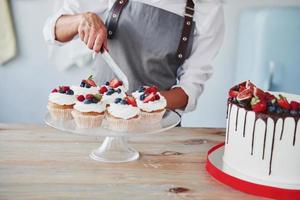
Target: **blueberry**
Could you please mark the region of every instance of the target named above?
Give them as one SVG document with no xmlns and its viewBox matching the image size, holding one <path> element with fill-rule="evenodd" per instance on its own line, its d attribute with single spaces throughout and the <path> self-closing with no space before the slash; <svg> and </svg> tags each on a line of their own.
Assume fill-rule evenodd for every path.
<svg viewBox="0 0 300 200">
<path fill-rule="evenodd" d="M 108 92 L 114 93 L 115 91 L 115 90 L 111 88 L 111 89 L 108 90 Z"/>
<path fill-rule="evenodd" d="M 65 93 L 69 95 L 74 95 L 74 91 L 73 90 L 69 90 Z"/>
<path fill-rule="evenodd" d="M 99 100 L 95 98 L 93 98 L 92 101 L 92 103 L 96 103 L 95 104 L 99 102 Z"/>
<path fill-rule="evenodd" d="M 142 86 L 141 86 L 138 91 L 139 92 L 144 92 L 145 88 Z"/>
<path fill-rule="evenodd" d="M 289 114 L 289 110 L 287 109 L 282 109 L 284 114 Z"/>
<path fill-rule="evenodd" d="M 119 87 L 116 92 L 119 94 L 121 93 L 121 89 Z"/>
<path fill-rule="evenodd" d="M 109 96 L 113 94 L 113 91 L 110 91 L 110 90 L 105 94 Z"/>
<path fill-rule="evenodd" d="M 86 88 L 90 88 L 91 86 L 88 84 L 85 85 Z"/>
<path fill-rule="evenodd" d="M 272 102 L 268 101 L 270 102 L 267 102 L 267 106 L 269 107 L 273 106 Z"/>
<path fill-rule="evenodd" d="M 126 105 L 127 103 L 127 101 L 126 100 L 122 100 L 121 103 L 122 105 Z"/>
<path fill-rule="evenodd" d="M 108 81 L 104 84 L 107 86 L 109 86 L 109 82 Z"/>
<path fill-rule="evenodd" d="M 276 113 L 278 114 L 282 114 L 283 112 L 282 108 L 278 107 L 277 106 Z"/>
<path fill-rule="evenodd" d="M 140 95 L 140 99 L 142 102 L 145 98 L 145 94 L 141 94 L 143 95 Z"/>
<path fill-rule="evenodd" d="M 120 98 L 116 98 L 114 101 L 114 103 L 118 104 L 119 103 L 123 100 Z"/>
<path fill-rule="evenodd" d="M 85 87 L 85 83 L 83 82 L 81 82 L 80 87 Z"/>
<path fill-rule="evenodd" d="M 268 106 L 268 112 L 273 113 L 276 111 L 276 106 L 271 104 L 271 105 Z"/>
<path fill-rule="evenodd" d="M 291 110 L 290 113 L 292 116 L 297 116 L 298 114 L 297 110 Z"/>
<path fill-rule="evenodd" d="M 91 104 L 93 102 L 91 100 L 87 99 L 85 99 L 84 102 L 84 104 Z"/>
</svg>

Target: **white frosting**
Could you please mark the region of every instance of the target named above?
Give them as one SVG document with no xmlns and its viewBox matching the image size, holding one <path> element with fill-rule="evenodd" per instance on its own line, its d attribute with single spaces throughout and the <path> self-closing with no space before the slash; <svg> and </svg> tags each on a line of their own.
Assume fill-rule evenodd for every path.
<svg viewBox="0 0 300 200">
<path fill-rule="evenodd" d="M 112 103 L 108 108 L 108 113 L 115 117 L 123 119 L 129 119 L 134 117 L 140 114 L 140 109 L 138 107 L 134 107 L 130 105 L 125 105 Z"/>
<path fill-rule="evenodd" d="M 160 99 L 158 100 L 152 101 L 148 101 L 150 102 L 145 103 L 138 98 L 136 99 L 137 105 L 140 109 L 147 112 L 151 112 L 159 110 L 165 109 L 167 105 L 167 101 L 166 100 L 163 96 L 158 93 L 157 93 L 160 97 Z"/>
<path fill-rule="evenodd" d="M 91 94 L 95 94 L 99 93 L 99 89 L 101 88 L 97 87 L 92 87 L 88 88 L 77 86 L 71 86 L 70 89 L 73 90 L 75 95 L 82 95 Z"/>
<path fill-rule="evenodd" d="M 71 105 L 75 104 L 76 100 L 76 97 L 74 95 L 70 95 L 64 94 L 57 92 L 53 92 L 55 93 L 50 93 L 49 97 L 49 101 L 53 103 L 55 103 L 59 105 Z"/>
<path fill-rule="evenodd" d="M 139 99 L 141 94 L 143 94 L 143 92 L 136 91 L 132 93 L 132 95 L 135 99 Z"/>
<path fill-rule="evenodd" d="M 265 124 L 263 120 L 259 119 L 255 122 L 255 113 L 252 111 L 248 111 L 247 116 L 245 109 L 232 105 L 232 108 L 229 107 L 228 111 L 227 128 L 226 132 L 225 149 L 223 159 L 224 164 L 223 169 L 228 173 L 236 177 L 245 178 L 250 181 L 259 180 L 261 184 L 266 184 L 277 187 L 281 187 L 293 189 L 300 189 L 300 120 L 298 124 L 294 146 L 293 144 L 295 125 L 295 120 L 291 117 L 286 118 L 283 126 L 283 118 L 279 118 L 276 124 L 275 133 L 273 132 L 274 124 L 275 124 L 273 118 L 268 118 Z M 283 94 L 288 99 L 300 100 L 300 96 Z M 280 139 L 282 129 L 283 127 L 282 139 Z M 253 129 L 255 123 L 255 130 L 253 135 Z M 265 136 L 265 127 L 267 131 Z M 244 130 L 244 122 L 245 124 L 245 133 Z M 251 149 L 253 153 L 251 156 Z M 264 146 L 264 140 L 265 142 L 265 149 Z M 271 154 L 272 156 L 272 163 L 271 160 Z"/>
<path fill-rule="evenodd" d="M 106 104 L 102 103 L 103 102 L 99 102 L 96 104 L 93 103 L 89 104 L 84 104 L 83 102 L 79 102 L 77 101 L 74 107 L 74 109 L 79 111 L 80 112 L 94 112 L 101 113 L 105 111 L 106 109 Z"/>
</svg>

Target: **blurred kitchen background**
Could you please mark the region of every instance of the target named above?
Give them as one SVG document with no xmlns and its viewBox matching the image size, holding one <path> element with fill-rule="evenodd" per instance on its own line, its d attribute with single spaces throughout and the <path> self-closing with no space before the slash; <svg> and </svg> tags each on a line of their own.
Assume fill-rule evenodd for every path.
<svg viewBox="0 0 300 200">
<path fill-rule="evenodd" d="M 241 80 L 250 79 L 260 86 L 266 89 L 300 94 L 300 0 L 226 0 L 224 4 L 226 27 L 226 34 L 222 49 L 213 64 L 216 72 L 206 85 L 206 89 L 199 100 L 197 110 L 184 115 L 182 125 L 192 127 L 225 127 L 225 117 L 227 92 L 230 87 Z M 60 84 L 76 84 L 91 72 L 86 68 L 73 68 L 66 71 L 58 71 L 48 59 L 48 51 L 43 38 L 42 31 L 45 20 L 53 11 L 54 0 L 39 1 L 35 0 L 6 0 L 9 2 L 16 43 L 14 48 L 14 36 L 9 30 L 9 26 L 3 26 L 3 22 L 10 24 L 6 18 L 5 11 L 5 0 L 0 0 L 0 18 L 1 22 L 0 29 L 0 62 L 4 61 L 16 52 L 16 56 L 0 66 L 0 122 L 11 123 L 43 123 L 43 118 L 46 111 L 47 98 L 51 89 Z M 7 48 L 7 43 L 2 41 L 9 41 L 10 48 Z"/>
</svg>

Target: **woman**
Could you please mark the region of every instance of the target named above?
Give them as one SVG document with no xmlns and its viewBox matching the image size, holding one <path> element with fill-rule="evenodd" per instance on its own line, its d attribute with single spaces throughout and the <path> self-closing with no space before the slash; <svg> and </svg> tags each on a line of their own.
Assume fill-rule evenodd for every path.
<svg viewBox="0 0 300 200">
<path fill-rule="evenodd" d="M 154 85 L 158 86 L 162 94 L 167 100 L 167 107 L 171 109 L 179 109 L 187 112 L 195 109 L 198 98 L 203 91 L 205 82 L 211 77 L 212 73 L 211 63 L 221 46 L 224 34 L 224 20 L 222 4 L 216 0 L 116 0 L 65 0 L 62 8 L 47 20 L 44 30 L 45 39 L 50 44 L 63 44 L 72 40 L 77 37 L 85 43 L 86 47 L 96 52 L 100 52 L 102 48 L 106 48 L 128 77 L 131 91 L 135 90 L 142 85 Z M 105 64 L 101 59 L 97 59 L 97 71 L 96 80 L 101 84 L 114 76 L 108 67 L 101 67 Z"/>
</svg>

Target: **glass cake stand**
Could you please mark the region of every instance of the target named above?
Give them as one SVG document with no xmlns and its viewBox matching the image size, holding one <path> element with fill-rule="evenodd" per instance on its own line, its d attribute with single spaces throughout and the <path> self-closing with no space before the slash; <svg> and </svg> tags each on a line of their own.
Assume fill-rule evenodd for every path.
<svg viewBox="0 0 300 200">
<path fill-rule="evenodd" d="M 152 124 L 147 124 L 147 122 L 144 124 L 140 123 L 133 130 L 124 132 L 113 131 L 108 128 L 108 122 L 104 119 L 100 128 L 85 129 L 79 128 L 75 124 L 74 120 L 64 121 L 57 121 L 52 119 L 49 113 L 46 114 L 44 120 L 47 125 L 56 129 L 67 132 L 81 135 L 92 136 L 96 136 L 105 137 L 105 138 L 102 144 L 98 149 L 94 150 L 90 153 L 90 158 L 97 161 L 104 162 L 117 163 L 133 161 L 139 159 L 139 152 L 133 148 L 128 145 L 127 141 L 129 137 L 135 137 L 163 132 L 170 129 L 174 127 L 180 123 L 180 116 L 173 111 L 167 110 L 162 119 L 160 123 Z"/>
</svg>

